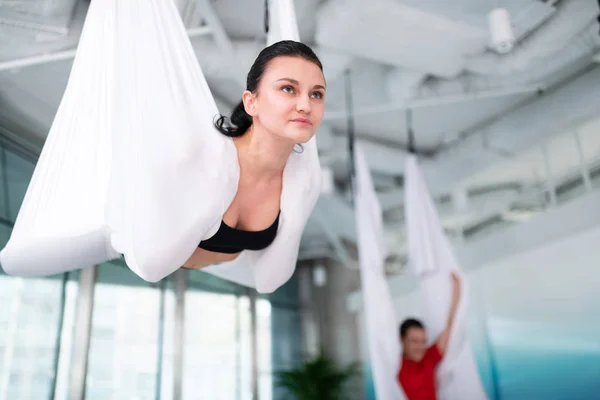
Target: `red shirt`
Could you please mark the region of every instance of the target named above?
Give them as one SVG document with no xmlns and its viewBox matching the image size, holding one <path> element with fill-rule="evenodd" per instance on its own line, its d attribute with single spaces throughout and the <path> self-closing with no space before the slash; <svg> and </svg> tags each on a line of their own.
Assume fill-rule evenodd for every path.
<svg viewBox="0 0 600 400">
<path fill-rule="evenodd" d="M 442 358 L 442 356 L 437 346 L 434 343 L 426 352 L 422 360 L 418 362 L 403 358 L 401 367 L 398 376 L 398 380 L 408 400 L 436 400 L 435 375 L 435 370 Z"/>
</svg>

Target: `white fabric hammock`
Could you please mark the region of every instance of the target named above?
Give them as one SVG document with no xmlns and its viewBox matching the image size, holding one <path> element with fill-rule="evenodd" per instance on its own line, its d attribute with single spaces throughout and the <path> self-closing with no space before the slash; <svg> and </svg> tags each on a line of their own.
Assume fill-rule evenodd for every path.
<svg viewBox="0 0 600 400">
<path fill-rule="evenodd" d="M 123 255 L 130 269 L 146 281 L 157 281 L 178 269 L 192 254 L 200 241 L 211 237 L 219 227 L 222 216 L 235 196 L 239 177 L 237 154 L 233 141 L 218 132 L 212 125 L 218 111 L 173 0 L 94 0 L 90 5 L 67 87 L 29 186 L 9 242 L 0 254 L 1 267 L 9 274 L 24 276 L 48 275 L 91 266 Z M 279 231 L 274 243 L 263 251 L 246 251 L 233 262 L 211 267 L 205 270 L 226 279 L 256 288 L 260 292 L 271 292 L 287 281 L 294 271 L 302 231 L 319 195 L 320 169 L 315 138 L 305 145 L 304 153 L 291 155 L 285 168 Z M 271 7 L 271 42 L 284 39 L 299 40 L 292 0 L 276 0 Z"/>
<path fill-rule="evenodd" d="M 378 400 L 402 400 L 406 398 L 396 378 L 401 360 L 401 344 L 398 337 L 398 324 L 392 298 L 384 270 L 384 263 L 386 255 L 385 241 L 381 209 L 372 181 L 369 169 L 362 148 L 358 142 L 355 146 L 355 154 L 354 159 L 356 174 L 354 195 L 355 199 L 355 209 L 358 239 L 358 250 L 365 318 L 367 342 L 376 395 Z"/>
<path fill-rule="evenodd" d="M 445 327 L 451 300 L 451 288 L 450 271 L 455 271 L 461 278 L 462 294 L 448 348 L 437 372 L 438 397 L 442 400 L 482 400 L 486 399 L 466 332 L 467 294 L 468 288 L 450 244 L 444 234 L 436 211 L 414 157 L 408 156 L 405 169 L 405 206 L 410 264 L 413 271 L 420 279 L 420 292 L 425 312 L 424 320 L 431 340 L 435 339 Z M 377 400 L 402 400 L 406 398 L 397 380 L 396 375 L 401 363 L 401 344 L 398 338 L 399 323 L 383 267 L 386 253 L 381 209 L 361 146 L 356 143 L 354 160 L 356 172 L 355 203 L 358 238 L 358 246 L 368 350 Z"/>
<path fill-rule="evenodd" d="M 409 264 L 412 270 L 420 279 L 420 291 L 424 312 L 423 319 L 431 339 L 436 338 L 445 327 L 450 307 L 452 294 L 450 272 L 454 271 L 461 279 L 461 295 L 447 350 L 437 370 L 438 392 L 440 400 L 483 400 L 487 398 L 481 382 L 470 343 L 466 333 L 468 298 L 468 286 L 452 248 L 444 233 L 436 210 L 414 156 L 408 155 L 405 164 L 405 217 L 407 228 L 409 255 Z"/>
</svg>

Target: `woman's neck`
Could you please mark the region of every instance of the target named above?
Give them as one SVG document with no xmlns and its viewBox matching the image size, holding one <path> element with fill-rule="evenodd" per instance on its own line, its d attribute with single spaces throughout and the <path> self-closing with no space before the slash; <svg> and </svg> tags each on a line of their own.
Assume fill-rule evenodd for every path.
<svg viewBox="0 0 600 400">
<path fill-rule="evenodd" d="M 281 177 L 282 172 L 293 149 L 293 144 L 281 138 L 276 137 L 255 125 L 252 125 L 250 129 L 245 134 L 238 138 L 235 138 L 234 142 L 238 151 L 238 158 L 240 165 L 241 172 L 244 176 L 244 180 L 255 181 L 261 181 L 270 180 Z"/>
</svg>

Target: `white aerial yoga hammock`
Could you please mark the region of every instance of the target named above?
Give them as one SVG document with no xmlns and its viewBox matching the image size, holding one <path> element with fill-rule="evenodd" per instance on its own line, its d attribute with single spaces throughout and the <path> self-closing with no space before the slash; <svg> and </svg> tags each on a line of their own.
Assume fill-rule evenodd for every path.
<svg viewBox="0 0 600 400">
<path fill-rule="evenodd" d="M 10 275 L 43 276 L 91 266 L 123 255 L 130 269 L 146 281 L 157 281 L 175 271 L 190 257 L 201 241 L 212 236 L 218 228 L 222 217 L 236 194 L 239 176 L 237 152 L 232 140 L 212 127 L 217 108 L 173 0 L 94 0 L 90 5 L 66 90 L 33 175 L 9 241 L 0 254 L 1 267 Z M 294 272 L 302 231 L 320 193 L 320 170 L 315 137 L 305 144 L 302 154 L 292 153 L 284 170 L 279 231 L 274 243 L 263 251 L 245 251 L 235 261 L 210 267 L 204 270 L 229 280 L 255 288 L 260 292 L 272 292 L 288 280 Z M 268 40 L 299 39 L 292 0 L 274 0 L 270 13 L 272 32 Z"/>
<path fill-rule="evenodd" d="M 437 369 L 438 395 L 441 400 L 483 400 L 487 398 L 480 379 L 469 339 L 466 333 L 468 297 L 468 287 L 456 257 L 440 223 L 437 213 L 418 166 L 416 158 L 413 154 L 407 156 L 404 172 L 405 190 L 405 217 L 407 230 L 410 267 L 420 281 L 420 291 L 424 312 L 423 319 L 428 331 L 430 338 L 436 338 L 445 327 L 452 297 L 450 272 L 453 271 L 460 277 L 461 295 L 447 349 L 443 359 Z"/>
<path fill-rule="evenodd" d="M 368 349 L 377 400 L 402 400 L 406 398 L 396 378 L 401 363 L 401 345 L 399 341 L 397 317 L 384 271 L 384 263 L 386 256 L 385 242 L 381 209 L 372 181 L 369 169 L 360 144 L 356 142 L 354 156 L 356 176 L 354 190 L 356 223 L 357 225 L 359 262 L 361 274 L 362 292 Z"/>
<path fill-rule="evenodd" d="M 467 293 L 466 283 L 449 243 L 444 235 L 435 209 L 413 155 L 409 155 L 405 167 L 405 207 L 410 263 L 413 270 L 421 280 L 420 291 L 426 312 L 423 318 L 431 339 L 437 337 L 446 324 L 451 300 L 450 271 L 454 271 L 461 277 L 462 293 L 447 351 L 437 370 L 438 399 L 443 400 L 485 400 L 486 396 L 475 363 L 470 344 L 465 332 Z M 362 148 L 356 143 L 354 160 L 356 173 L 355 201 L 358 237 L 358 245 L 368 349 L 377 400 L 402 400 L 406 398 L 397 380 L 397 373 L 401 365 L 401 346 L 398 336 L 398 323 L 393 301 L 383 268 L 386 251 L 381 210 Z"/>
</svg>

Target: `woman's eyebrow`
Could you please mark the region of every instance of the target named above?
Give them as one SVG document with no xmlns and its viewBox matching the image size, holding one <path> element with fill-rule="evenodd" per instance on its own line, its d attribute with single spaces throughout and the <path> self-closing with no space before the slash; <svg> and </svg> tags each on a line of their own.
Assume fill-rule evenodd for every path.
<svg viewBox="0 0 600 400">
<path fill-rule="evenodd" d="M 299 85 L 299 83 L 297 80 L 290 78 L 283 78 L 279 79 L 275 82 L 286 81 L 296 85 Z M 326 88 L 322 85 L 318 84 L 313 87 L 315 89 L 321 89 L 326 90 Z"/>
</svg>

